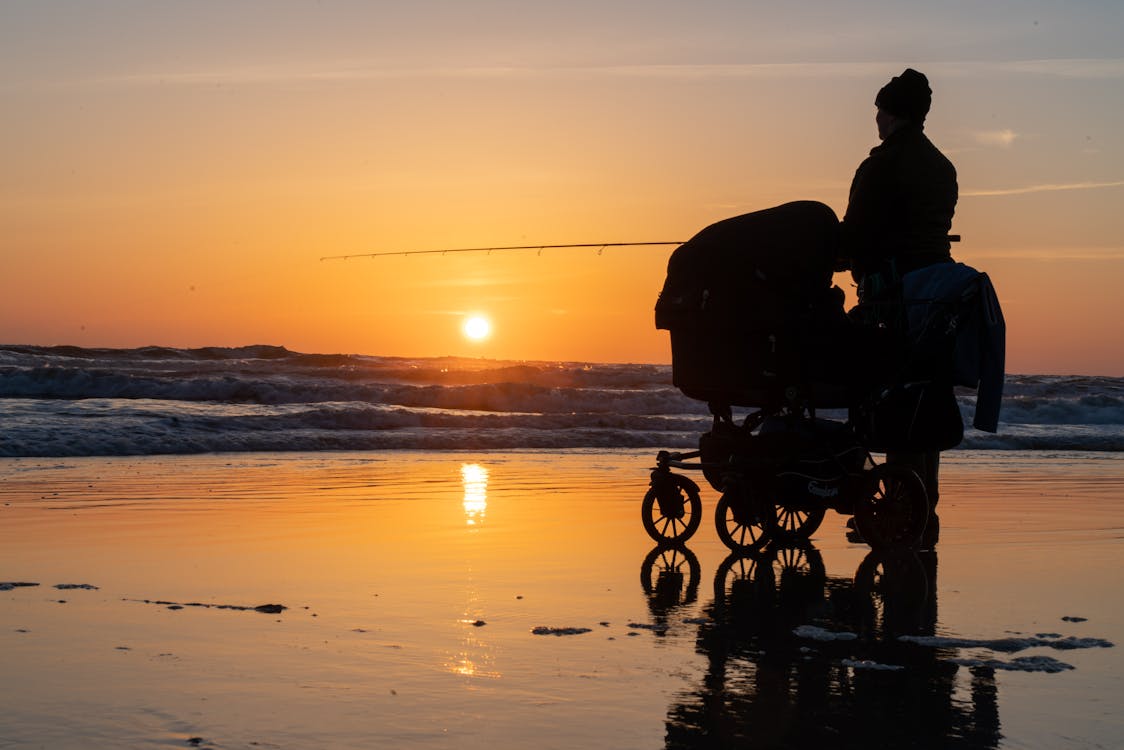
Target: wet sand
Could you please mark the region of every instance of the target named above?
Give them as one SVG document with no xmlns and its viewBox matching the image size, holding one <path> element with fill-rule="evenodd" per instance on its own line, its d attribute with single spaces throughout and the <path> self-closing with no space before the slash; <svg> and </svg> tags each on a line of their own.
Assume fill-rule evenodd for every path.
<svg viewBox="0 0 1124 750">
<path fill-rule="evenodd" d="M 1056 748 L 1117 747 L 1124 743 L 1123 604 L 1124 457 L 1117 454 L 948 453 L 942 463 L 941 542 L 934 554 L 882 560 L 844 538 L 844 518 L 830 512 L 809 546 L 734 559 L 717 539 L 711 518 L 717 494 L 704 487 L 704 525 L 683 551 L 659 551 L 642 529 L 639 509 L 654 451 L 482 453 L 291 454 L 100 459 L 0 459 L 0 747 L 429 748 L 951 747 Z"/>
</svg>

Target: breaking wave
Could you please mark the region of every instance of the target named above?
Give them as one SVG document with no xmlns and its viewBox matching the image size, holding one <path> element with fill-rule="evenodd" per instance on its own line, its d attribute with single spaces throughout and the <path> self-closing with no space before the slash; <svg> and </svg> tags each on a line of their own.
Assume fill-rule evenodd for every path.
<svg viewBox="0 0 1124 750">
<path fill-rule="evenodd" d="M 185 349 L 150 347 L 126 350 L 67 347 L 4 346 L 0 348 L 0 456 L 124 455 L 242 451 L 431 449 L 598 448 L 692 448 L 711 422 L 707 405 L 686 397 L 672 386 L 670 365 L 503 361 L 454 358 L 406 358 L 337 354 L 305 354 L 274 346 Z M 967 429 L 963 448 L 979 449 L 1124 451 L 1124 379 L 1103 377 L 1008 376 L 998 435 Z M 974 392 L 957 394 L 968 425 L 974 408 Z"/>
</svg>

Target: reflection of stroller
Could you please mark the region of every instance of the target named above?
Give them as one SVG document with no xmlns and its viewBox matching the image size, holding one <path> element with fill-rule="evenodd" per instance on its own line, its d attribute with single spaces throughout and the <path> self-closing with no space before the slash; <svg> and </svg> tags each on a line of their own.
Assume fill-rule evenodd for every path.
<svg viewBox="0 0 1124 750">
<path fill-rule="evenodd" d="M 961 418 L 943 362 L 949 361 L 958 310 L 933 304 L 922 333 L 884 322 L 890 317 L 907 318 L 903 310 L 881 311 L 880 325 L 858 324 L 844 312 L 842 291 L 831 285 L 839 220 L 828 206 L 813 202 L 798 202 L 722 221 L 705 229 L 671 255 L 666 282 L 656 306 L 656 327 L 670 330 L 674 384 L 688 397 L 707 402 L 713 415 L 713 427 L 700 438 L 698 451 L 683 453 L 660 452 L 643 505 L 643 526 L 657 542 L 682 543 L 696 531 L 702 518 L 698 484 L 671 469 L 698 469 L 720 495 L 714 520 L 721 540 L 734 551 L 759 548 L 769 540 L 806 540 L 819 526 L 828 508 L 854 517 L 859 534 L 873 547 L 917 546 L 928 518 L 929 505 L 922 480 L 911 469 L 873 462 L 871 450 L 941 450 L 957 444 L 963 435 Z M 847 410 L 847 419 L 821 418 L 816 410 Z M 741 420 L 734 419 L 734 407 L 754 409 Z"/>
<path fill-rule="evenodd" d="M 947 651 L 899 639 L 903 636 L 933 636 L 937 619 L 936 554 L 887 554 L 871 550 L 851 577 L 827 574 L 821 554 L 808 543 L 730 555 L 718 565 L 714 578 L 713 601 L 704 605 L 700 617 L 676 620 L 695 627 L 694 647 L 703 672 L 675 694 L 668 707 L 663 748 L 674 750 L 705 748 L 994 748 L 1000 747 L 998 688 L 994 668 L 979 665 L 963 670 Z"/>
</svg>

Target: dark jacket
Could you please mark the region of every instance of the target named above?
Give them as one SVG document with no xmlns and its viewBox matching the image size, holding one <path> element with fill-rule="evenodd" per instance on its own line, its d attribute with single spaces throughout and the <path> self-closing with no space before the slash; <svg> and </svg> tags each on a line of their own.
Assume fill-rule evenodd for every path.
<svg viewBox="0 0 1124 750">
<path fill-rule="evenodd" d="M 857 281 L 865 274 L 890 270 L 890 260 L 894 262 L 894 276 L 898 278 L 909 271 L 935 263 L 951 261 L 949 234 L 958 196 L 955 167 L 928 139 L 920 126 L 907 124 L 887 137 L 859 166 L 852 182 L 847 210 L 842 223 L 842 257 L 850 260 Z"/>
<path fill-rule="evenodd" d="M 1005 377 L 1005 322 L 997 296 L 988 275 L 962 263 L 932 265 L 903 277 L 903 296 L 907 309 L 910 334 L 915 341 L 925 339 L 925 329 L 931 326 L 931 320 L 940 320 L 940 332 L 955 336 L 950 376 L 955 384 L 976 389 L 977 395 L 973 424 L 978 429 L 993 433 L 997 431 Z M 955 313 L 955 325 L 949 327 L 943 313 L 950 310 Z"/>
</svg>

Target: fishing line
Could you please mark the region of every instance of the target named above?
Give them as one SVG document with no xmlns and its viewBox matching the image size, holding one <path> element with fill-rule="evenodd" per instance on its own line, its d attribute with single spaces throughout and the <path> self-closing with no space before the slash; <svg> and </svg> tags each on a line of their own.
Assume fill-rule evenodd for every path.
<svg viewBox="0 0 1124 750">
<path fill-rule="evenodd" d="M 656 242 L 587 243 L 571 244 L 554 244 L 511 246 L 500 246 L 422 250 L 392 251 L 344 255 L 322 256 L 319 260 L 346 260 L 354 258 L 371 258 L 389 256 L 403 256 L 427 254 L 438 254 L 522 250 L 565 249 L 584 248 L 598 248 L 598 255 L 605 249 L 615 247 L 658 246 L 682 245 L 685 241 L 662 241 Z"/>
</svg>

